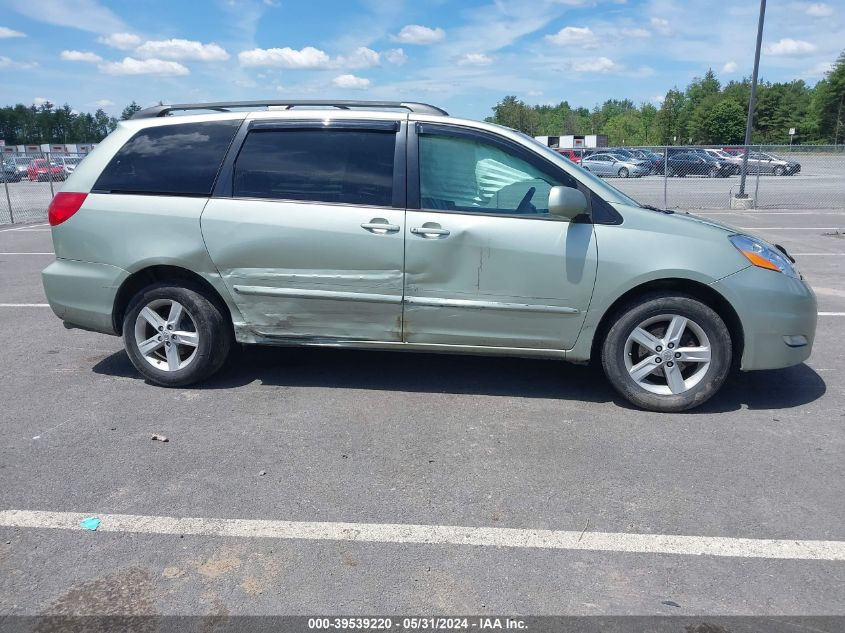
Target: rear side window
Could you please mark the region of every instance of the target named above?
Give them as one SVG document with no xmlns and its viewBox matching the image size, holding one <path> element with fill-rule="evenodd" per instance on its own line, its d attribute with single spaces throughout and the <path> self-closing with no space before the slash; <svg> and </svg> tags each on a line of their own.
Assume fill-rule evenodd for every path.
<svg viewBox="0 0 845 633">
<path fill-rule="evenodd" d="M 120 149 L 103 171 L 94 186 L 94 192 L 203 196 L 210 195 L 218 171 L 233 137 L 242 121 L 232 120 L 214 122 L 165 125 L 148 128 L 137 133 Z"/>
<path fill-rule="evenodd" d="M 233 195 L 237 197 L 280 199 L 363 205 L 390 206 L 392 201 L 394 160 L 396 133 L 392 130 L 335 129 L 257 129 L 249 133 L 239 154 L 234 169 Z"/>
</svg>

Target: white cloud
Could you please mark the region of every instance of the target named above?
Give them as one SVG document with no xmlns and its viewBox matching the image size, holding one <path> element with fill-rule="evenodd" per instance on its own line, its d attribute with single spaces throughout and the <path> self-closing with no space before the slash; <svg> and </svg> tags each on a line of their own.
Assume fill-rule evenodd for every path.
<svg viewBox="0 0 845 633">
<path fill-rule="evenodd" d="M 36 21 L 97 33 L 105 33 L 121 31 L 126 28 L 122 20 L 109 9 L 95 0 L 12 0 L 8 4 L 9 8 Z"/>
<path fill-rule="evenodd" d="M 23 62 L 14 60 L 6 56 L 0 56 L 0 68 L 9 68 L 26 69 L 33 68 L 38 66 L 37 62 Z"/>
<path fill-rule="evenodd" d="M 651 37 L 652 33 L 648 30 L 643 28 L 626 28 L 622 30 L 622 35 L 629 37 L 642 39 Z"/>
<path fill-rule="evenodd" d="M 60 55 L 60 59 L 67 61 L 75 61 L 96 63 L 102 61 L 102 57 L 92 52 L 85 52 L 74 50 L 63 50 Z"/>
<path fill-rule="evenodd" d="M 730 74 L 735 73 L 738 67 L 737 63 L 734 61 L 727 61 L 723 66 L 721 72 L 723 73 Z"/>
<path fill-rule="evenodd" d="M 380 56 L 378 52 L 366 47 L 358 47 L 353 53 L 347 56 L 339 56 L 334 64 L 341 67 L 357 69 L 360 68 L 368 68 L 379 65 L 380 61 Z"/>
<path fill-rule="evenodd" d="M 663 18 L 653 17 L 650 19 L 650 23 L 655 30 L 661 34 L 666 35 L 671 34 L 671 27 L 669 21 Z"/>
<path fill-rule="evenodd" d="M 0 26 L 0 39 L 26 37 L 24 33 L 11 29 L 7 27 Z"/>
<path fill-rule="evenodd" d="M 145 58 L 153 58 L 175 60 L 220 61 L 229 59 L 229 53 L 216 43 L 204 44 L 198 41 L 182 39 L 168 39 L 170 40 L 148 41 L 136 48 L 136 53 Z"/>
<path fill-rule="evenodd" d="M 348 89 L 367 89 L 370 85 L 370 79 L 360 77 L 350 74 L 345 74 L 336 77 L 333 79 L 333 83 L 336 87 Z"/>
<path fill-rule="evenodd" d="M 332 65 L 330 57 L 322 50 L 307 46 L 300 50 L 292 49 L 288 47 L 264 49 L 257 48 L 239 53 L 239 60 L 241 65 L 246 67 L 267 66 L 294 69 L 313 69 L 328 68 Z"/>
<path fill-rule="evenodd" d="M 655 95 L 652 99 L 655 103 L 662 104 L 665 100 L 665 95 Z"/>
<path fill-rule="evenodd" d="M 47 98 L 41 97 L 35 97 L 32 101 L 32 105 L 39 107 L 49 103 L 54 103 L 53 101 Z"/>
<path fill-rule="evenodd" d="M 431 28 L 421 25 L 411 24 L 403 27 L 397 35 L 392 38 L 395 41 L 407 44 L 426 45 L 432 44 L 443 40 L 445 36 L 445 31 L 440 28 Z"/>
<path fill-rule="evenodd" d="M 542 90 L 528 90 L 526 94 L 530 97 L 538 97 L 543 95 L 544 94 Z"/>
<path fill-rule="evenodd" d="M 139 60 L 131 57 L 125 57 L 121 62 L 104 62 L 98 66 L 101 72 L 114 75 L 141 75 L 180 76 L 189 75 L 189 69 L 178 62 L 153 59 Z"/>
<path fill-rule="evenodd" d="M 764 49 L 767 54 L 778 56 L 798 56 L 810 54 L 816 51 L 816 46 L 812 43 L 801 40 L 797 40 L 789 38 L 782 38 L 776 42 L 768 45 Z"/>
<path fill-rule="evenodd" d="M 609 58 L 605 57 L 598 57 L 596 58 L 585 58 L 573 60 L 569 63 L 569 67 L 576 72 L 604 73 L 619 69 L 618 65 Z"/>
<path fill-rule="evenodd" d="M 826 61 L 818 63 L 814 66 L 806 70 L 802 74 L 802 76 L 809 77 L 822 77 L 833 69 L 833 63 L 829 61 Z"/>
<path fill-rule="evenodd" d="M 408 57 L 407 56 L 402 48 L 397 48 L 393 49 L 390 49 L 383 54 L 388 63 L 396 65 L 402 65 L 407 62 Z"/>
<path fill-rule="evenodd" d="M 580 27 L 568 26 L 561 29 L 558 33 L 546 36 L 546 40 L 551 43 L 560 46 L 581 46 L 589 48 L 596 45 L 594 33 L 589 27 Z"/>
<path fill-rule="evenodd" d="M 485 54 L 481 53 L 466 53 L 458 58 L 456 62 L 458 65 L 465 66 L 485 66 L 491 64 L 493 60 Z"/>
<path fill-rule="evenodd" d="M 124 50 L 128 50 L 136 47 L 140 45 L 142 41 L 140 37 L 134 34 L 123 32 L 116 32 L 109 35 L 99 37 L 97 41 L 117 49 Z"/>
<path fill-rule="evenodd" d="M 115 105 L 115 102 L 112 101 L 108 99 L 107 99 L 96 100 L 95 105 L 96 105 L 101 108 L 111 107 Z"/>
<path fill-rule="evenodd" d="M 828 17 L 834 14 L 833 8 L 829 5 L 822 3 L 812 3 L 807 6 L 805 10 L 806 15 L 813 17 Z"/>
</svg>

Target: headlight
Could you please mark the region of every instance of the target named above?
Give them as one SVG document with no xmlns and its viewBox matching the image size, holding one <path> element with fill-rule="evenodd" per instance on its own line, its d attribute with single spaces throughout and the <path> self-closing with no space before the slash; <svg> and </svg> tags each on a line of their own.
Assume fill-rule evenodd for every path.
<svg viewBox="0 0 845 633">
<path fill-rule="evenodd" d="M 750 237 L 746 235 L 737 234 L 729 237 L 731 242 L 753 265 L 785 274 L 797 279 L 801 276 L 786 256 L 774 247 L 762 241 Z"/>
</svg>

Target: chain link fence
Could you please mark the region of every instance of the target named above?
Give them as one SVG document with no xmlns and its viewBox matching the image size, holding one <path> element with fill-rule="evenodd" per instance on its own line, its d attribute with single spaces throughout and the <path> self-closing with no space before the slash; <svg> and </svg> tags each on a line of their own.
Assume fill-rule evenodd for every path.
<svg viewBox="0 0 845 633">
<path fill-rule="evenodd" d="M 581 162 L 596 174 L 609 179 L 612 184 L 641 203 L 678 210 L 731 209 L 733 199 L 740 191 L 743 147 L 706 147 L 650 146 L 609 149 L 562 151 L 566 155 Z M 745 189 L 750 209 L 828 209 L 845 210 L 845 146 L 797 146 L 754 146 L 748 148 Z M 46 220 L 49 201 L 84 155 L 37 153 L 37 154 L 4 154 L 0 195 L 0 224 L 19 223 Z M 619 158 L 646 161 L 648 170 L 623 168 L 622 162 L 602 165 L 590 160 L 590 153 L 612 153 Z M 714 171 L 712 160 L 706 164 L 691 159 L 706 154 L 718 161 L 724 167 Z M 621 155 L 621 150 L 633 156 Z"/>
</svg>

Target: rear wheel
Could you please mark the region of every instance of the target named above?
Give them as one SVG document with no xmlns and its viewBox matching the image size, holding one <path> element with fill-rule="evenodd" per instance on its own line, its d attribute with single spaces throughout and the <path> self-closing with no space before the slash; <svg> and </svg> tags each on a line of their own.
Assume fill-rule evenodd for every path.
<svg viewBox="0 0 845 633">
<path fill-rule="evenodd" d="M 719 390 L 728 374 L 731 364 L 732 351 L 730 334 L 720 316 L 706 305 L 691 297 L 650 295 L 620 312 L 602 344 L 602 364 L 608 378 L 616 390 L 629 401 L 642 408 L 660 412 L 678 412 L 695 407 L 705 402 Z"/>
<path fill-rule="evenodd" d="M 132 300 L 123 320 L 123 332 L 125 348 L 134 366 L 145 378 L 158 385 L 172 387 L 184 386 L 202 381 L 218 371 L 225 361 L 232 346 L 232 334 L 229 320 L 222 310 L 197 289 L 166 284 L 152 285 L 140 291 Z"/>
<path fill-rule="evenodd" d="M 628 178 L 629 176 L 629 170 L 625 167 L 621 167 L 618 172 L 618 176 L 622 178 Z"/>
<path fill-rule="evenodd" d="M 718 176 L 719 172 L 718 168 L 713 167 L 715 168 L 710 168 L 708 175 L 709 178 L 714 178 Z"/>
<path fill-rule="evenodd" d="M 785 168 L 782 166 L 776 166 L 773 171 L 774 176 L 783 176 L 785 173 Z"/>
</svg>

